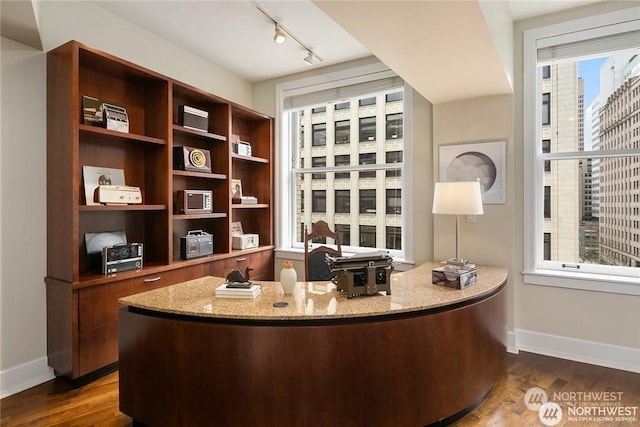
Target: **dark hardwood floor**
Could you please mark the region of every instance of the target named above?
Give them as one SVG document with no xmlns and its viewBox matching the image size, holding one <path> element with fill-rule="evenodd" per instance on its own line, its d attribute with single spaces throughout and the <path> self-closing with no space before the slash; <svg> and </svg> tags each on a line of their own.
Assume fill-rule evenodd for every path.
<svg viewBox="0 0 640 427">
<path fill-rule="evenodd" d="M 626 412 L 635 412 L 636 422 L 598 419 L 594 421 L 569 419 L 566 401 L 559 402 L 564 413 L 557 425 L 581 427 L 594 426 L 619 426 L 630 427 L 640 425 L 640 374 L 606 368 L 539 355 L 522 352 L 518 355 L 507 354 L 507 371 L 500 381 L 484 402 L 474 410 L 453 424 L 458 427 L 469 426 L 544 426 L 536 411 L 527 409 L 524 400 L 525 393 L 532 387 L 542 387 L 552 402 L 554 393 L 563 393 L 563 398 L 569 397 L 569 393 L 607 393 L 610 405 L 630 409 Z M 131 419 L 118 411 L 118 373 L 114 372 L 76 390 L 60 380 L 54 380 L 6 398 L 0 401 L 0 418 L 2 427 L 19 426 L 132 426 Z M 582 398 L 575 401 L 578 406 L 594 406 L 595 394 L 590 402 Z M 596 405 L 605 405 L 599 401 Z M 585 395 L 573 394 L 579 397 Z"/>
</svg>

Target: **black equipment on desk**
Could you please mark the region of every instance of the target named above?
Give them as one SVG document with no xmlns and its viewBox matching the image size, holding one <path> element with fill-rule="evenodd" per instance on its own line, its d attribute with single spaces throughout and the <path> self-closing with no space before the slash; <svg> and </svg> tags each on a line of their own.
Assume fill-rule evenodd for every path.
<svg viewBox="0 0 640 427">
<path fill-rule="evenodd" d="M 326 263 L 333 272 L 337 272 L 336 281 L 337 288 L 345 293 L 348 298 L 363 295 L 373 295 L 385 290 L 387 295 L 391 295 L 390 280 L 390 275 L 393 270 L 392 259 L 386 252 L 380 251 L 360 254 L 346 257 L 334 257 L 330 255 L 326 255 Z"/>
</svg>

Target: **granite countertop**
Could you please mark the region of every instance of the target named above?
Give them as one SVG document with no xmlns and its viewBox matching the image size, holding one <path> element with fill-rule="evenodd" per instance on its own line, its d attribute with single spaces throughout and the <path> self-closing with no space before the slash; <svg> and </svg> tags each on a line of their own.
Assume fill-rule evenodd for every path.
<svg viewBox="0 0 640 427">
<path fill-rule="evenodd" d="M 296 320 L 368 317 L 431 309 L 462 302 L 489 294 L 506 282 L 507 269 L 502 267 L 478 266 L 478 283 L 462 290 L 433 285 L 431 279 L 431 270 L 440 264 L 429 262 L 405 272 L 395 272 L 391 274 L 391 295 L 358 296 L 348 299 L 330 282 L 298 282 L 293 295 L 284 295 L 280 282 L 260 281 L 251 281 L 262 286 L 262 293 L 254 299 L 223 299 L 215 297 L 215 289 L 226 279 L 209 276 L 122 298 L 118 302 L 128 306 L 172 314 L 216 318 L 258 320 Z M 289 303 L 286 308 L 277 308 L 272 305 L 281 301 Z"/>
</svg>

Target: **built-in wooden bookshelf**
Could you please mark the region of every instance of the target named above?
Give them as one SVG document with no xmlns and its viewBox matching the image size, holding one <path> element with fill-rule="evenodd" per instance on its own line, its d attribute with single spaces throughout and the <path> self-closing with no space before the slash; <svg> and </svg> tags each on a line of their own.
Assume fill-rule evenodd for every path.
<svg viewBox="0 0 640 427">
<path fill-rule="evenodd" d="M 225 276 L 231 269 L 251 267 L 253 278 L 273 279 L 273 119 L 257 112 L 75 41 L 71 41 L 47 53 L 47 278 L 48 359 L 56 373 L 78 383 L 114 369 L 117 365 L 117 299 L 123 296 L 207 275 Z M 125 230 L 128 242 L 142 243 L 144 251 L 143 268 L 107 275 L 89 269 L 84 234 Z M 83 183 L 83 166 L 123 169 L 127 185 L 140 188 L 144 203 L 136 205 L 87 205 Z M 83 95 L 99 98 L 127 108 L 130 132 L 126 133 L 84 124 L 82 100 Z M 188 189 L 212 190 L 214 212 L 201 214 L 182 214 L 175 212 L 174 198 L 177 191 Z M 173 170 L 173 146 L 193 147 L 210 151 L 212 173 Z M 213 235 L 213 255 L 186 260 L 180 257 L 180 239 L 191 230 L 203 230 Z M 208 112 L 208 128 L 205 132 L 180 126 L 179 109 L 183 104 Z M 243 250 L 232 250 L 231 223 L 240 220 L 245 232 L 259 234 L 260 247 Z M 231 204 L 230 179 L 242 179 L 244 194 L 256 196 L 258 203 L 253 205 Z M 232 151 L 233 137 L 251 143 L 252 156 L 239 156 Z"/>
</svg>

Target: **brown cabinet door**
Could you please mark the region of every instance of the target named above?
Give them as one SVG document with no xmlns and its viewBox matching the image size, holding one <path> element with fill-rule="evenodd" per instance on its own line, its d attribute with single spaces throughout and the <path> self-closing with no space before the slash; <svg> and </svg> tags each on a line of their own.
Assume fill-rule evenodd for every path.
<svg viewBox="0 0 640 427">
<path fill-rule="evenodd" d="M 270 248 L 269 250 L 245 254 L 239 253 L 234 256 L 210 263 L 208 274 L 212 276 L 221 277 L 226 277 L 228 273 L 234 269 L 241 271 L 244 274 L 247 267 L 251 268 L 250 275 L 250 279 L 259 280 L 273 280 L 273 252 Z"/>
<path fill-rule="evenodd" d="M 104 285 L 80 289 L 78 302 L 79 374 L 83 375 L 117 361 L 117 313 L 120 306 L 118 302 L 119 298 L 159 288 L 203 276 L 204 265 L 197 265 L 174 270 L 166 271 L 155 274 L 119 281 Z"/>
</svg>

